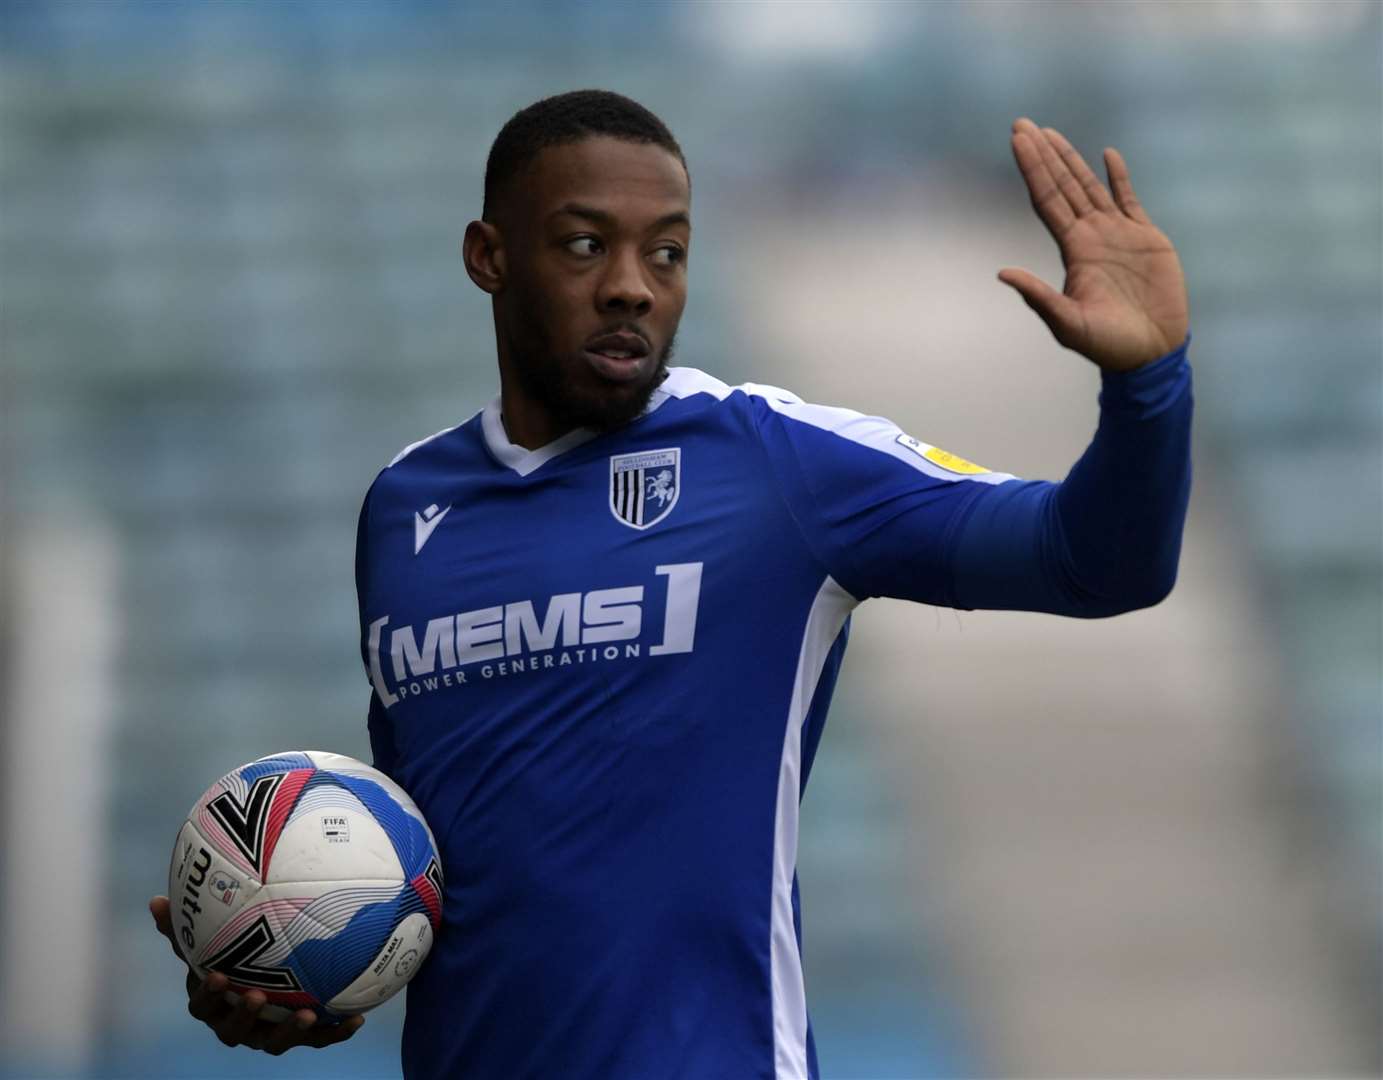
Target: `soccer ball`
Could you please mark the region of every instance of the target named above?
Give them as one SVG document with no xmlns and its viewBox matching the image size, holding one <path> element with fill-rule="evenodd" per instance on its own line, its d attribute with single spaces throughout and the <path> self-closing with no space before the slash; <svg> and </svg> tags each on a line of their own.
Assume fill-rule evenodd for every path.
<svg viewBox="0 0 1383 1080">
<path fill-rule="evenodd" d="M 216 970 L 228 977 L 230 1001 L 251 987 L 263 991 L 267 1002 L 259 1015 L 272 1021 L 287 1019 L 295 1009 L 310 1008 L 329 1024 L 379 1005 L 406 984 L 427 956 L 441 916 L 442 876 L 435 841 L 414 802 L 383 774 L 350 757 L 322 751 L 290 751 L 259 759 L 225 774 L 195 803 L 177 837 L 170 866 L 169 891 L 174 934 L 185 958 L 199 977 Z"/>
</svg>

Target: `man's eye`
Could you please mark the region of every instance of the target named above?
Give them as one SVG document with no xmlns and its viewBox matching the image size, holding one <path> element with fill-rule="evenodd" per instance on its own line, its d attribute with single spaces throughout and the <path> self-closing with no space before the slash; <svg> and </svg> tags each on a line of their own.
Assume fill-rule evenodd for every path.
<svg viewBox="0 0 1383 1080">
<path fill-rule="evenodd" d="M 669 245 L 656 249 L 653 254 L 655 264 L 662 266 L 673 266 L 682 263 L 685 257 L 685 252 L 679 247 Z"/>
<path fill-rule="evenodd" d="M 590 236 L 580 236 L 566 242 L 565 246 L 573 253 L 582 256 L 592 256 L 599 253 L 600 249 L 599 241 Z"/>
</svg>

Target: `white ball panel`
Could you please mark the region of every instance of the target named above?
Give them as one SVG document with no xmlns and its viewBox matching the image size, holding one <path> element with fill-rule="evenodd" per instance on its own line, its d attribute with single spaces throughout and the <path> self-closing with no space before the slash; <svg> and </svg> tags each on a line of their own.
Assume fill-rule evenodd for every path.
<svg viewBox="0 0 1383 1080">
<path fill-rule="evenodd" d="M 436 840 L 421 812 L 408 794 L 397 784 L 382 772 L 354 758 L 327 751 L 304 751 L 320 769 L 368 778 L 378 784 L 404 809 L 423 824 L 433 848 L 437 850 Z"/>
<path fill-rule="evenodd" d="M 374 1008 L 394 995 L 411 979 L 427 956 L 432 945 L 433 935 L 431 924 L 426 915 L 414 911 L 403 919 L 373 961 L 359 977 L 328 1003 L 329 1007 L 339 1013 L 359 1013 Z"/>
<path fill-rule="evenodd" d="M 244 908 L 237 919 L 227 925 L 222 940 L 215 943 L 219 949 L 263 918 L 274 939 L 253 958 L 256 967 L 281 967 L 295 945 L 307 939 L 326 939 L 332 936 L 334 929 L 322 925 L 312 917 L 313 905 L 336 889 L 340 883 L 328 882 L 314 882 L 261 887 L 253 903 Z M 260 1018 L 275 1022 L 290 1018 L 296 1009 L 267 1002 L 258 1014 Z M 225 999 L 233 1005 L 239 1002 L 239 994 L 234 990 L 226 990 Z M 387 896 L 395 887 L 386 884 L 380 887 Z"/>
<path fill-rule="evenodd" d="M 401 882 L 376 879 L 279 883 L 264 886 L 259 897 L 260 902 L 272 898 L 277 904 L 283 940 L 282 951 L 295 947 L 304 940 L 326 938 L 340 932 L 349 922 L 356 910 L 368 904 L 386 902 L 396 897 L 403 886 Z M 290 902 L 295 910 L 287 909 Z"/>
<path fill-rule="evenodd" d="M 170 911 L 175 937 L 186 958 L 198 972 L 204 974 L 200 962 L 203 951 L 219 930 L 258 894 L 261 885 L 227 860 L 217 847 L 205 839 L 192 821 L 187 821 L 179 833 L 170 867 L 169 884 Z"/>
<path fill-rule="evenodd" d="M 375 819 L 361 808 L 351 809 L 344 801 L 340 807 L 322 806 L 287 823 L 280 834 L 265 877 L 265 884 L 362 879 L 372 879 L 402 882 L 403 871 L 389 837 Z"/>
</svg>

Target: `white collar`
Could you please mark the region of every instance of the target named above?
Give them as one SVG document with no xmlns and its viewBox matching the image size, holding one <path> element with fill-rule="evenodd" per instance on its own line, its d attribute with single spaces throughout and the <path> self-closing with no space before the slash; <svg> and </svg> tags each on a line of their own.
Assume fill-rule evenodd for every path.
<svg viewBox="0 0 1383 1080">
<path fill-rule="evenodd" d="M 588 428 L 576 428 L 544 446 L 531 450 L 510 442 L 503 423 L 500 396 L 496 396 L 481 412 L 482 432 L 488 448 L 498 462 L 522 476 L 527 476 L 553 458 L 597 437 L 598 433 Z M 651 414 L 672 396 L 661 387 L 654 391 L 646 408 L 634 422 Z"/>
</svg>

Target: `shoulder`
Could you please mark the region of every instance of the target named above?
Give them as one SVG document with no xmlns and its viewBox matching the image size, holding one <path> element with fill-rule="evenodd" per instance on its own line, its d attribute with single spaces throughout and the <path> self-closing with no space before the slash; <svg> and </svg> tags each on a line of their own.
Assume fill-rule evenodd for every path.
<svg viewBox="0 0 1383 1080">
<path fill-rule="evenodd" d="M 479 451 L 478 434 L 482 413 L 477 412 L 464 421 L 407 444 L 394 455 L 379 471 L 372 486 L 393 482 L 405 482 L 410 478 L 429 475 L 433 470 L 455 465 L 459 461 L 467 461 Z"/>
<path fill-rule="evenodd" d="M 480 412 L 466 420 L 409 443 L 401 449 L 378 471 L 365 493 L 362 518 L 368 517 L 371 502 L 391 493 L 403 493 L 420 483 L 425 484 L 436 468 L 444 467 L 447 461 L 468 453 L 468 430 L 479 422 Z"/>
<path fill-rule="evenodd" d="M 745 411 L 771 455 L 775 449 L 789 450 L 796 459 L 863 455 L 865 461 L 880 455 L 940 481 L 971 480 L 995 484 L 1013 478 L 1010 474 L 993 472 L 908 434 L 890 419 L 842 407 L 808 402 L 792 391 L 775 385 L 752 382 L 731 385 L 695 368 L 672 368 L 660 390 L 676 400 L 706 400 L 721 407 Z"/>
<path fill-rule="evenodd" d="M 795 392 L 775 385 L 753 382 L 731 385 L 695 368 L 671 368 L 660 390 L 672 398 L 686 400 L 701 397 L 721 403 L 726 407 L 751 410 L 766 415 L 773 414 L 828 431 L 839 431 L 863 421 L 872 421 L 894 427 L 890 422 L 877 417 L 869 417 L 850 409 L 806 402 Z"/>
<path fill-rule="evenodd" d="M 801 399 L 795 394 L 780 387 L 750 382 L 734 385 L 729 384 L 699 369 L 688 367 L 669 368 L 667 377 L 659 388 L 659 392 L 671 398 L 685 400 L 702 397 L 719 402 L 742 405 L 756 399 L 767 402 L 801 403 Z"/>
<path fill-rule="evenodd" d="M 402 448 L 388 463 L 381 472 L 385 472 L 399 464 L 423 448 L 446 440 L 446 437 L 458 432 L 477 420 L 481 413 L 476 413 L 467 420 L 443 429 L 423 438 L 410 443 Z"/>
<path fill-rule="evenodd" d="M 721 407 L 753 414 L 756 426 L 760 428 L 781 426 L 781 421 L 795 422 L 818 430 L 851 437 L 873 427 L 899 431 L 891 422 L 878 417 L 871 417 L 850 409 L 806 402 L 795 392 L 775 385 L 753 382 L 731 385 L 695 368 L 669 368 L 668 377 L 659 389 L 668 397 L 683 401 L 704 401 Z"/>
<path fill-rule="evenodd" d="M 782 387 L 756 382 L 744 382 L 734 386 L 694 367 L 669 368 L 667 377 L 658 389 L 650 411 L 656 410 L 665 421 L 678 417 L 688 417 L 697 425 L 732 431 L 757 443 L 764 443 L 766 435 L 771 435 L 782 417 L 821 419 L 817 413 L 855 415 L 843 410 L 809 406 L 795 393 Z M 846 418 L 831 416 L 828 422 L 837 427 Z"/>
</svg>

